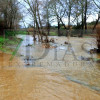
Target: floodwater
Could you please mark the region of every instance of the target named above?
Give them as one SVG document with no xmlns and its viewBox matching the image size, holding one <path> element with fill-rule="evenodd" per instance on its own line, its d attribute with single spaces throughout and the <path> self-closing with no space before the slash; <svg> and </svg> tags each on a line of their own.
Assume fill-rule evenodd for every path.
<svg viewBox="0 0 100 100">
<path fill-rule="evenodd" d="M 11 61 L 9 62 L 10 57 L 11 59 L 11 55 L 2 53 L 0 53 L 0 100 L 100 100 L 100 64 L 95 62 L 94 63 L 94 59 L 100 58 L 100 56 L 95 54 L 91 55 L 83 50 L 83 46 L 87 50 L 96 47 L 95 44 L 95 39 L 93 38 L 71 38 L 68 40 L 66 37 L 52 37 L 55 38 L 55 43 L 51 43 L 50 42 L 51 46 L 55 46 L 57 48 L 53 48 L 47 49 L 43 48 L 42 44 L 37 42 L 33 43 L 33 38 L 30 36 L 17 36 L 24 39 L 16 55 L 16 56 L 11 63 Z M 65 45 L 64 43 L 65 41 L 69 41 L 70 45 Z M 12 62 L 16 62 L 16 64 L 14 63 Z"/>
<path fill-rule="evenodd" d="M 25 63 L 25 67 L 40 67 L 48 69 L 54 72 L 60 73 L 62 75 L 67 79 L 81 84 L 86 86 L 91 89 L 93 89 L 99 92 L 100 92 L 100 63 L 96 63 L 95 60 L 100 58 L 100 55 L 92 54 L 86 51 L 88 51 L 93 48 L 96 48 L 95 39 L 96 38 L 69 38 L 69 39 L 65 37 L 53 37 L 55 40 L 55 43 L 51 43 L 50 42 L 51 46 L 55 46 L 57 48 L 53 48 L 47 49 L 43 48 L 41 43 L 35 42 L 34 44 L 33 39 L 33 37 L 29 36 L 25 36 L 27 37 L 24 37 L 24 41 L 23 41 L 21 46 L 19 49 L 18 53 L 20 57 L 24 62 Z M 66 41 L 70 43 L 70 45 L 67 45 L 63 43 Z M 52 37 L 48 37 L 51 39 Z M 84 48 L 85 50 L 82 49 Z"/>
</svg>

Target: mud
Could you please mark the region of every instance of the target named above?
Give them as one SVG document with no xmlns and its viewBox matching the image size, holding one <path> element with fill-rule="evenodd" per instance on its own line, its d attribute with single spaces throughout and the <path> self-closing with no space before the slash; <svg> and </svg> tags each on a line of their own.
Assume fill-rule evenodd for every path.
<svg viewBox="0 0 100 100">
<path fill-rule="evenodd" d="M 69 42 L 71 43 L 72 47 L 73 48 L 69 48 L 67 44 L 65 46 L 64 42 L 66 41 L 68 42 L 67 38 L 63 37 L 62 38 L 54 37 L 56 41 L 54 42 L 56 43 L 51 45 L 57 45 L 56 51 L 57 53 L 57 61 L 55 61 L 55 48 L 49 49 L 49 53 L 48 51 L 47 53 L 48 49 L 44 49 L 40 43 L 38 43 L 32 44 L 31 42 L 32 38 L 29 42 L 31 43 L 28 43 L 24 41 L 21 46 L 18 52 L 11 63 L 9 60 L 11 57 L 11 55 L 0 52 L 0 100 L 100 100 L 100 72 L 99 64 L 92 62 L 92 64 L 90 64 L 90 62 L 85 61 L 85 65 L 81 65 L 81 60 L 75 60 L 72 51 L 75 51 L 76 58 L 82 56 L 87 57 L 91 57 L 89 53 L 88 55 L 87 52 L 83 51 L 81 47 L 84 42 L 94 43 L 92 42 L 96 40 L 92 38 L 84 39 L 80 38 L 80 39 L 75 38 L 71 38 Z M 24 61 L 25 58 L 33 59 L 36 62 L 44 62 L 44 65 L 37 67 L 37 65 L 28 67 L 25 66 L 26 63 Z M 39 59 L 44 52 L 47 52 L 46 56 L 45 56 L 41 59 Z M 45 63 L 48 62 L 53 62 L 56 64 L 49 65 Z M 91 48 L 88 44 L 84 46 L 88 49 L 92 49 Z M 93 55 L 93 57 L 98 58 L 100 58 L 100 55 Z M 26 47 L 26 44 L 31 44 L 31 46 Z M 95 44 L 92 44 L 92 47 L 95 47 Z M 62 59 L 65 53 L 66 53 L 64 59 Z M 64 66 L 66 61 L 68 65 Z M 31 60 L 27 60 L 30 61 L 27 63 L 31 63 Z M 61 62 L 61 65 L 58 64 L 58 62 Z M 75 62 L 74 65 L 73 66 L 73 62 Z M 9 62 L 10 62 L 10 66 L 9 67 Z M 18 64 L 19 65 L 21 66 L 19 68 Z M 30 38 L 26 38 L 27 40 Z M 77 62 L 79 63 L 75 64 Z M 18 62 L 16 63 L 13 62 Z"/>
<path fill-rule="evenodd" d="M 0 100 L 100 100 L 100 94 L 99 94 L 96 92 L 78 84 L 67 80 L 63 77 L 60 75 L 56 73 L 53 73 L 43 68 L 27 68 L 29 69 L 23 68 L 15 68 L 11 70 L 0 70 Z"/>
</svg>

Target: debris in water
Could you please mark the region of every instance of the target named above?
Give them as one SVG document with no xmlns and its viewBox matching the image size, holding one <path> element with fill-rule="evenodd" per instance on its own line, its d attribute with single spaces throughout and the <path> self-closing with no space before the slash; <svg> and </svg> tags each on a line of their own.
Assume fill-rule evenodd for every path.
<svg viewBox="0 0 100 100">
<path fill-rule="evenodd" d="M 55 42 L 53 37 L 52 39 L 51 37 L 50 42 L 54 43 Z"/>
<path fill-rule="evenodd" d="M 30 66 L 29 62 L 27 65 L 26 63 L 26 66 Z"/>
<path fill-rule="evenodd" d="M 96 48 L 92 49 L 91 48 L 89 52 L 91 53 L 89 54 L 97 53 L 98 49 Z"/>
<path fill-rule="evenodd" d="M 32 44 L 28 44 L 28 45 L 25 46 L 28 47 L 32 46 Z"/>
<path fill-rule="evenodd" d="M 45 48 L 56 48 L 58 46 L 52 46 L 48 43 L 42 44 L 42 47 Z"/>
<path fill-rule="evenodd" d="M 64 44 L 68 44 L 67 40 L 66 42 L 65 40 Z"/>
<path fill-rule="evenodd" d="M 82 56 L 81 57 L 80 55 L 79 60 L 89 61 L 93 59 L 91 58 L 86 58 Z"/>
</svg>

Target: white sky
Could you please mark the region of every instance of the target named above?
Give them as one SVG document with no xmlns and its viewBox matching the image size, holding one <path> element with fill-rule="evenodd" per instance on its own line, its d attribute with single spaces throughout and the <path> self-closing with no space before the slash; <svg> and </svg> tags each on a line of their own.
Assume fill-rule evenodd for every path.
<svg viewBox="0 0 100 100">
<path fill-rule="evenodd" d="M 90 15 L 87 20 L 87 22 L 91 22 L 96 20 L 98 18 L 98 14 L 94 15 L 95 16 L 91 15 Z M 68 23 L 68 19 L 67 18 L 63 18 L 63 22 L 67 25 Z M 57 24 L 56 20 L 55 18 L 55 22 L 52 23 L 52 25 L 56 26 Z M 73 18 L 70 19 L 73 20 Z"/>
<path fill-rule="evenodd" d="M 96 20 L 98 18 L 98 14 L 94 15 L 96 16 L 91 15 L 88 17 L 87 22 L 91 22 Z M 27 15 L 24 19 L 26 23 L 26 28 L 28 25 L 29 24 L 31 23 L 32 25 L 32 22 L 28 16 Z M 63 22 L 67 25 L 68 23 L 68 19 L 67 18 L 63 18 Z M 53 26 L 57 26 L 57 22 L 55 18 L 54 23 L 53 21 L 51 25 Z M 22 22 L 19 24 L 23 26 L 23 22 Z M 73 19 L 72 17 L 71 20 Z"/>
</svg>

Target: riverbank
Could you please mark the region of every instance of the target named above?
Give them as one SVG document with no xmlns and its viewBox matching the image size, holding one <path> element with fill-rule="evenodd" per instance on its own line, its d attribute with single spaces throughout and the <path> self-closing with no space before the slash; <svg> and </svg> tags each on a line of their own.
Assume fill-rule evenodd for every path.
<svg viewBox="0 0 100 100">
<path fill-rule="evenodd" d="M 16 37 L 12 36 L 8 38 L 7 36 L 6 38 L 1 36 L 0 39 L 0 51 L 7 53 L 11 53 L 10 54 L 14 51 L 16 47 L 16 46 L 23 40 Z"/>
</svg>

